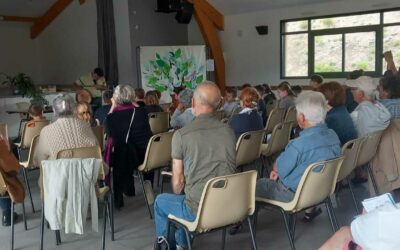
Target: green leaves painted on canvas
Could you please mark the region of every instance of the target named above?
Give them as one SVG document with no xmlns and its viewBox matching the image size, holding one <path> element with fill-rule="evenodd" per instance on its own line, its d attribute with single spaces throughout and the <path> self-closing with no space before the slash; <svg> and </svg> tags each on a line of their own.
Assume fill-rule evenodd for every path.
<svg viewBox="0 0 400 250">
<path fill-rule="evenodd" d="M 174 88 L 183 86 L 187 88 L 194 89 L 199 84 L 204 81 L 204 65 L 199 65 L 198 59 L 193 54 L 185 53 L 185 51 L 180 48 L 176 50 L 167 52 L 163 54 L 155 53 L 154 59 L 152 59 L 144 63 L 144 68 L 143 73 L 148 87 L 158 90 L 162 92 L 167 91 L 173 91 Z"/>
</svg>

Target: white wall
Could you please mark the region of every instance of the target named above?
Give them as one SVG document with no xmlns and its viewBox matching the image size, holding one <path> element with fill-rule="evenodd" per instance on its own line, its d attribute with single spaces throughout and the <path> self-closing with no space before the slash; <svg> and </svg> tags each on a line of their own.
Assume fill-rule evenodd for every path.
<svg viewBox="0 0 400 250">
<path fill-rule="evenodd" d="M 280 75 L 280 20 L 313 16 L 353 12 L 396 7 L 400 6 L 399 0 L 385 0 L 384 2 L 380 0 L 348 0 L 346 1 L 333 1 L 328 3 L 324 3 L 308 5 L 295 6 L 288 8 L 277 9 L 229 16 L 225 16 L 225 31 L 219 32 L 226 61 L 227 85 L 233 86 L 242 84 L 246 82 L 256 83 L 267 82 L 273 84 L 281 82 Z M 190 24 L 188 34 L 190 43 L 197 43 L 201 42 L 198 29 L 194 24 Z M 269 35 L 259 36 L 255 28 L 258 25 L 269 25 Z M 307 80 L 302 80 L 289 80 L 295 84 L 307 84 Z"/>
<path fill-rule="evenodd" d="M 95 0 L 88 0 L 81 6 L 78 1 L 73 1 L 37 38 L 39 46 L 39 52 L 42 62 L 42 67 L 41 71 L 44 84 L 71 84 L 82 75 L 90 72 L 96 67 L 98 62 L 97 57 L 97 26 L 96 7 Z"/>
<path fill-rule="evenodd" d="M 0 71 L 9 75 L 14 75 L 18 73 L 25 73 L 33 78 L 36 83 L 40 83 L 42 79 L 40 72 L 40 62 L 38 52 L 37 42 L 30 39 L 29 28 L 29 24 L 6 22 L 0 22 Z"/>
</svg>

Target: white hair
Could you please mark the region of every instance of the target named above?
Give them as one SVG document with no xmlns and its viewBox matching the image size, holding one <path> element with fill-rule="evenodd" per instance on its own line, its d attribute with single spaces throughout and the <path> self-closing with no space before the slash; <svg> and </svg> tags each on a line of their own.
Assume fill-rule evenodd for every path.
<svg viewBox="0 0 400 250">
<path fill-rule="evenodd" d="M 135 97 L 135 92 L 132 86 L 122 84 L 124 85 L 119 85 L 115 88 L 113 96 L 114 99 L 118 105 L 129 104 L 130 104 L 134 101 Z"/>
<path fill-rule="evenodd" d="M 305 118 L 311 126 L 314 126 L 321 123 L 324 123 L 326 117 L 327 109 L 327 102 L 323 94 L 319 92 L 313 91 L 304 91 L 297 97 L 296 102 L 296 109 L 298 114 L 301 113 L 303 114 Z"/>
<path fill-rule="evenodd" d="M 196 87 L 193 97 L 200 105 L 208 106 L 215 110 L 217 110 L 220 104 L 221 100 L 221 93 L 217 85 L 214 83 L 210 81 L 205 81 Z M 212 94 L 208 93 L 208 97 L 207 94 L 203 92 L 202 88 L 204 87 L 212 87 L 214 91 L 212 91 Z"/>
<path fill-rule="evenodd" d="M 60 93 L 62 94 L 57 95 L 55 99 L 53 101 L 53 108 L 55 117 L 59 118 L 62 117 L 72 116 L 74 114 L 75 106 L 75 102 L 73 98 L 69 95 L 65 93 Z"/>
</svg>

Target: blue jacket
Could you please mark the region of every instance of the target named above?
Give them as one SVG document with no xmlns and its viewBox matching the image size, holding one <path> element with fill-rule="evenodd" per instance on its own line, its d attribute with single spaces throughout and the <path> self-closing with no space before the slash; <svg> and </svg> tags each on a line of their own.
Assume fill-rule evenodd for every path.
<svg viewBox="0 0 400 250">
<path fill-rule="evenodd" d="M 325 121 L 327 126 L 331 129 L 336 132 L 342 145 L 351 140 L 357 138 L 357 132 L 354 125 L 353 121 L 348 111 L 344 105 L 336 107 L 334 107 L 329 111 L 328 112 Z"/>
<path fill-rule="evenodd" d="M 333 159 L 341 155 L 341 145 L 338 137 L 334 131 L 330 129 L 324 124 L 320 124 L 313 127 L 308 128 L 300 132 L 300 136 L 289 143 L 284 152 L 280 154 L 276 162 L 279 177 L 284 185 L 294 191 L 295 191 L 306 169 L 310 164 L 322 161 Z"/>
<path fill-rule="evenodd" d="M 235 115 L 230 119 L 229 123 L 230 127 L 234 130 L 237 140 L 240 136 L 240 135 L 246 132 L 253 131 L 261 130 L 264 128 L 263 123 L 263 121 L 260 115 L 256 109 L 252 109 L 251 111 L 240 113 Z"/>
</svg>

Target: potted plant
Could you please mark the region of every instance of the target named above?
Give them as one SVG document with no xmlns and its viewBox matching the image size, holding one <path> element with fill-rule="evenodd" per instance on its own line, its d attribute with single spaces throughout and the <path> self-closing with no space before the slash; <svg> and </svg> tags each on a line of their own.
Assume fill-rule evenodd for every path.
<svg viewBox="0 0 400 250">
<path fill-rule="evenodd" d="M 1 76 L 2 74 L 5 78 L 5 80 L 0 84 L 4 85 L 8 84 L 11 88 L 14 95 L 20 95 L 23 97 L 31 98 L 31 103 L 39 103 L 43 105 L 47 105 L 48 101 L 43 97 L 40 91 L 36 87 L 31 77 L 23 73 L 18 73 L 17 75 L 13 76 L 8 75 L 4 73 L 0 73 Z"/>
</svg>

